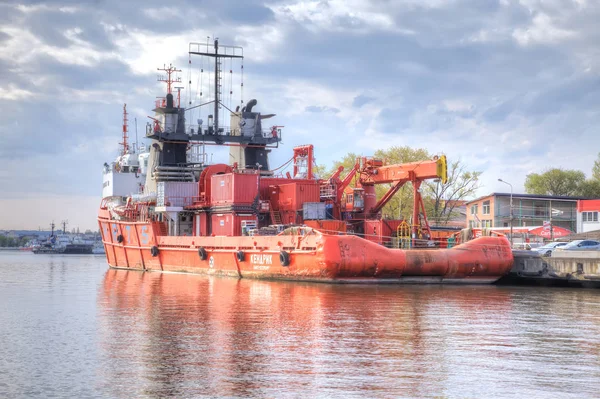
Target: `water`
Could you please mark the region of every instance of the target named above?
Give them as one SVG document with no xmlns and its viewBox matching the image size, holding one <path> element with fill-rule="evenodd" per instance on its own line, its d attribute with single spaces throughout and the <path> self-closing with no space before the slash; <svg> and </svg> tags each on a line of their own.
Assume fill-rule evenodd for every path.
<svg viewBox="0 0 600 399">
<path fill-rule="evenodd" d="M 583 398 L 600 396 L 600 290 L 525 287 L 353 286 L 257 281 L 175 274 L 142 273 L 108 270 L 103 256 L 79 256 L 39 255 L 0 251 L 0 397 L 5 398 L 109 398 L 220 397 L 337 397 L 536 398 Z"/>
</svg>

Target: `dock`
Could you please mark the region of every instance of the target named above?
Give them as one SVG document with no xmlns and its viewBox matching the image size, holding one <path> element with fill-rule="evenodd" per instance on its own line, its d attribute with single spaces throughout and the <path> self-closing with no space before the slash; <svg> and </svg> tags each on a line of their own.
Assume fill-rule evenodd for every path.
<svg viewBox="0 0 600 399">
<path fill-rule="evenodd" d="M 552 257 L 543 257 L 533 251 L 521 250 L 513 250 L 514 260 L 513 267 L 507 275 L 499 280 L 496 284 L 532 284 L 558 286 L 570 286 L 592 288 L 600 288 L 600 251 L 565 251 L 557 250 L 553 252 Z"/>
</svg>

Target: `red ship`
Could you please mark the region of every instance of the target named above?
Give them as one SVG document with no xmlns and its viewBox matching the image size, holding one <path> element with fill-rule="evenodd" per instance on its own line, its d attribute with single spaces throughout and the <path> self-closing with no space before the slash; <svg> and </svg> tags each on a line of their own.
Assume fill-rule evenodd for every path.
<svg viewBox="0 0 600 399">
<path fill-rule="evenodd" d="M 491 283 L 508 273 L 514 261 L 508 240 L 502 235 L 480 237 L 469 240 L 466 234 L 445 234 L 434 231 L 429 225 L 419 187 L 427 179 L 447 180 L 445 155 L 428 161 L 388 165 L 377 159 L 361 157 L 343 178 L 343 167 L 327 179 L 317 179 L 313 173 L 313 145 L 303 145 L 293 149 L 293 172 L 279 177 L 270 169 L 268 155 L 272 148 L 277 148 L 282 138 L 281 126 L 262 129 L 262 121 L 271 117 L 255 111 L 256 99 L 230 112 L 230 127 L 220 127 L 219 116 L 228 108 L 221 100 L 222 63 L 243 60 L 242 48 L 221 45 L 216 40 L 211 44 L 190 43 L 189 54 L 214 59 L 214 99 L 205 104 L 215 106 L 207 124 L 186 125 L 186 113 L 195 107 L 181 108 L 179 92 L 176 101 L 171 91 L 173 67 L 166 68 L 167 96 L 157 102 L 153 123 L 148 125 L 146 135 L 152 142 L 149 153 L 141 154 L 137 164 L 127 144 L 127 114 L 124 115 L 122 152 L 116 164 L 105 166 L 105 188 L 98 219 L 108 262 L 111 267 L 149 271 L 202 273 L 239 277 L 353 283 Z M 413 187 L 414 205 L 411 221 L 382 219 L 381 210 L 399 189 L 409 181 Z M 231 164 L 206 164 L 206 157 L 193 157 L 194 149 L 208 145 L 229 146 Z M 380 183 L 392 186 L 383 197 L 377 198 L 374 187 Z M 132 186 L 122 185 L 118 182 L 132 181 Z M 145 175 L 143 188 L 137 181 Z"/>
</svg>

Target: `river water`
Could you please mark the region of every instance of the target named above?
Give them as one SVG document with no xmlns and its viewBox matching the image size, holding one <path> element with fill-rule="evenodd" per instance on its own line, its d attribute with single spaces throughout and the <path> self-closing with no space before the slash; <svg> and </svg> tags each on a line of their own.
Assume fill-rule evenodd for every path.
<svg viewBox="0 0 600 399">
<path fill-rule="evenodd" d="M 297 398 L 319 397 L 420 398 L 571 398 L 600 397 L 600 290 L 585 289 L 478 286 L 358 286 L 259 281 L 177 274 L 144 273 L 109 270 L 103 256 L 47 255 L 2 251 L 0 255 L 0 398 L 145 398 L 242 397 Z"/>
</svg>

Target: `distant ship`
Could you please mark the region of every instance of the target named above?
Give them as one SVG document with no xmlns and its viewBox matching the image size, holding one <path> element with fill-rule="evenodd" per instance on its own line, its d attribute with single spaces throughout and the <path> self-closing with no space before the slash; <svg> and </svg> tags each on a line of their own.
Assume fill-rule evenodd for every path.
<svg viewBox="0 0 600 399">
<path fill-rule="evenodd" d="M 35 245 L 31 248 L 34 254 L 92 254 L 93 245 L 66 234 L 55 234 L 54 228 L 56 224 L 52 223 L 51 226 L 51 236 L 45 241 Z"/>
<path fill-rule="evenodd" d="M 102 242 L 98 242 L 94 244 L 92 248 L 92 254 L 100 254 L 104 255 L 105 254 L 105 250 L 104 246 Z"/>
</svg>

